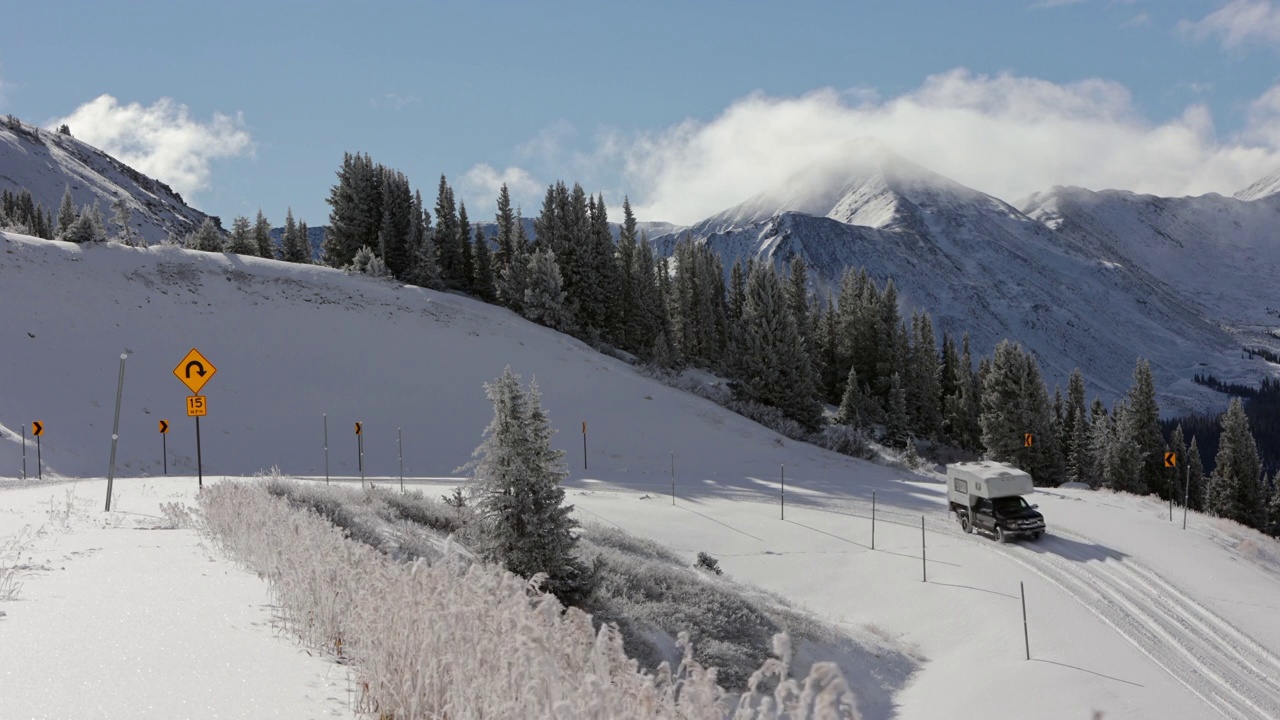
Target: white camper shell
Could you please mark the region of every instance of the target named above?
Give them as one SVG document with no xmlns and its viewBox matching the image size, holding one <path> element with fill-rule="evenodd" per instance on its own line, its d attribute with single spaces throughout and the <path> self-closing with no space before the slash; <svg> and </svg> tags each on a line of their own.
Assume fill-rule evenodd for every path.
<svg viewBox="0 0 1280 720">
<path fill-rule="evenodd" d="M 1008 464 L 990 461 L 981 461 L 950 464 L 946 466 L 948 481 L 948 493 L 950 502 L 960 506 L 972 506 L 971 498 L 979 498 L 990 499 L 1026 495 L 1035 492 L 1032 477 L 1024 471 Z"/>
</svg>

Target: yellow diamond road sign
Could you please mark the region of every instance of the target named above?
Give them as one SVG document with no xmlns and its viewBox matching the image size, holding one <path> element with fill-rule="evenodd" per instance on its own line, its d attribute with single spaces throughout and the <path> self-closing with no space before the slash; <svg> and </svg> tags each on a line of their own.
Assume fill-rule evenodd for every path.
<svg viewBox="0 0 1280 720">
<path fill-rule="evenodd" d="M 193 348 L 182 360 L 174 370 L 174 375 L 189 388 L 193 394 L 198 394 L 203 386 L 216 374 L 217 370 L 197 349 Z"/>
</svg>

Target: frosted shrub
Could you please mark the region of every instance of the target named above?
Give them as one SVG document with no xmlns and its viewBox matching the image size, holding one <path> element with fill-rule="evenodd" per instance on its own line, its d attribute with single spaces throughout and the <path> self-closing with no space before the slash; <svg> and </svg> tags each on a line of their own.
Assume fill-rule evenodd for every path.
<svg viewBox="0 0 1280 720">
<path fill-rule="evenodd" d="M 199 496 L 209 534 L 224 552 L 266 578 L 279 611 L 278 623 L 310 646 L 326 649 L 351 663 L 360 694 L 358 711 L 398 720 L 422 718 L 724 718 L 746 718 L 857 717 L 851 694 L 835 666 L 817 663 L 803 684 L 785 679 L 790 666 L 790 641 L 775 639 L 780 657 L 764 664 L 734 712 L 716 680 L 716 672 L 696 662 L 687 635 L 680 638 L 681 661 L 674 667 L 665 663 L 653 674 L 644 673 L 624 652 L 620 634 L 608 625 L 595 632 L 589 616 L 533 589 L 535 584 L 488 565 L 401 563 L 346 536 L 314 512 L 296 509 L 258 486 L 228 481 L 205 489 Z M 762 687 L 777 683 L 770 695 Z"/>
</svg>

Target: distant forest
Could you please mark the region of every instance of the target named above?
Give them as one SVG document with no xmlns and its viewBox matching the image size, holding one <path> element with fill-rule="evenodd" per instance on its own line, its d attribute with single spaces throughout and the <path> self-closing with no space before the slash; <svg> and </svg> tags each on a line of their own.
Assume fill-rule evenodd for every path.
<svg viewBox="0 0 1280 720">
<path fill-rule="evenodd" d="M 1280 468 L 1280 380 L 1264 379 L 1259 387 L 1224 382 L 1212 375 L 1197 374 L 1194 381 L 1228 395 L 1242 398 L 1266 473 L 1273 474 Z M 1182 426 L 1187 443 L 1193 435 L 1197 440 L 1203 460 L 1205 475 L 1212 474 L 1220 440 L 1222 413 L 1189 415 L 1160 422 L 1165 438 L 1170 438 L 1178 424 Z M 1263 355 L 1262 351 L 1255 349 L 1252 354 Z"/>
</svg>

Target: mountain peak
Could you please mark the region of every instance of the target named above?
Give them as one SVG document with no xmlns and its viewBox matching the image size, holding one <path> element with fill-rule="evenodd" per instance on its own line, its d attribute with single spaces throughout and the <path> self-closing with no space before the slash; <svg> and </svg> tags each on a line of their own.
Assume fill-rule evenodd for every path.
<svg viewBox="0 0 1280 720">
<path fill-rule="evenodd" d="M 1246 188 L 1238 192 L 1233 196 L 1237 199 L 1246 201 L 1257 200 L 1266 197 L 1280 195 L 1280 170 L 1277 171 L 1265 177 Z"/>
</svg>

